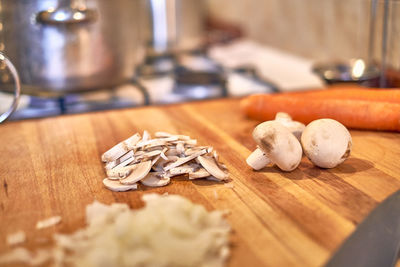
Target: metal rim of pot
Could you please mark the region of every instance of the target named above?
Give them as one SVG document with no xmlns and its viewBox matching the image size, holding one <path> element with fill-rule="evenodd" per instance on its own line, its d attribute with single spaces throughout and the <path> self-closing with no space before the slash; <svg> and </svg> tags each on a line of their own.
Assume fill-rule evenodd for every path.
<svg viewBox="0 0 400 267">
<path fill-rule="evenodd" d="M 19 100 L 21 88 L 20 90 L 20 81 L 18 73 L 16 69 L 9 59 L 1 53 L 0 54 L 0 61 L 5 63 L 7 67 L 10 71 L 13 77 L 15 84 L 13 101 L 10 107 L 5 112 L 0 115 L 0 123 L 1 123 L 7 119 L 14 111 L 17 108 Z"/>
</svg>

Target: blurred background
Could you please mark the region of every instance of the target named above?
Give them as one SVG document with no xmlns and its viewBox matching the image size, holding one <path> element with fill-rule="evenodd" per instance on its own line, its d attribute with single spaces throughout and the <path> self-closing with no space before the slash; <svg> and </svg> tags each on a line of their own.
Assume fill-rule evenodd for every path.
<svg viewBox="0 0 400 267">
<path fill-rule="evenodd" d="M 41 0 L 26 1 L 0 0 L 0 51 L 9 58 L 19 75 L 21 93 L 18 108 L 10 117 L 15 120 L 108 109 L 172 103 L 226 97 L 238 97 L 255 93 L 271 93 L 322 88 L 329 84 L 350 83 L 368 87 L 398 87 L 400 64 L 400 0 L 246 0 L 114 0 Z M 7 111 L 13 102 L 13 93 L 17 79 L 3 59 L 0 65 L 0 111 Z"/>
<path fill-rule="evenodd" d="M 325 60 L 335 57 L 349 59 L 356 57 L 366 57 L 368 52 L 368 40 L 370 17 L 370 7 L 371 1 L 365 0 L 326 0 L 322 1 L 314 0 L 305 0 L 301 1 L 293 0 L 250 0 L 246 1 L 234 0 L 207 0 L 209 15 L 241 26 L 247 37 L 263 44 L 287 51 L 294 54 L 316 60 Z"/>
</svg>

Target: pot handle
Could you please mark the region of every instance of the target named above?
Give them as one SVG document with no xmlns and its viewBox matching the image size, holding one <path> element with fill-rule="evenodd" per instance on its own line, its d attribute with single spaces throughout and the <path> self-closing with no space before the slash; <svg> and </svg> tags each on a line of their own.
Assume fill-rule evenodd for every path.
<svg viewBox="0 0 400 267">
<path fill-rule="evenodd" d="M 57 8 L 51 8 L 47 10 L 39 12 L 36 17 L 36 21 L 44 24 L 61 25 L 72 24 L 85 23 L 89 23 L 95 21 L 97 17 L 97 12 L 92 9 L 88 9 L 85 4 L 79 6 L 74 3 L 78 3 L 71 0 L 62 0 Z"/>
<path fill-rule="evenodd" d="M 7 119 L 12 113 L 16 108 L 18 104 L 20 95 L 20 82 L 18 73 L 13 65 L 10 60 L 1 53 L 0 54 L 0 62 L 4 62 L 11 73 L 14 79 L 15 85 L 14 93 L 14 97 L 13 101 L 11 105 L 7 111 L 0 115 L 0 123 L 1 123 Z"/>
</svg>

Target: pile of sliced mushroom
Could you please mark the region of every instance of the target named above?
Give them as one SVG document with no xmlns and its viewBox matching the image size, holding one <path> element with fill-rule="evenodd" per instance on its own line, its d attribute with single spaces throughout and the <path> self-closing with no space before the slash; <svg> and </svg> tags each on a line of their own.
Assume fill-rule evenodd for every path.
<svg viewBox="0 0 400 267">
<path fill-rule="evenodd" d="M 189 179 L 196 179 L 203 178 L 221 181 L 227 180 L 229 176 L 226 166 L 219 162 L 217 153 L 211 146 L 197 146 L 197 140 L 193 139 L 185 135 L 176 135 L 164 132 L 156 132 L 153 139 L 147 131 L 144 131 L 143 136 L 137 133 L 116 145 L 102 155 L 102 161 L 105 162 L 105 166 L 107 177 L 102 181 L 106 188 L 115 191 L 125 191 L 137 189 L 139 180 L 144 186 L 157 187 L 168 185 L 172 177 L 180 175 L 187 175 Z"/>
</svg>

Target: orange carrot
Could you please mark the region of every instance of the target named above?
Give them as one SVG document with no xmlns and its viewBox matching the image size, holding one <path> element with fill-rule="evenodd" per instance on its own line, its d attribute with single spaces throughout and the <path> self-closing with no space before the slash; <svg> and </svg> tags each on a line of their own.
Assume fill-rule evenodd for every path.
<svg viewBox="0 0 400 267">
<path fill-rule="evenodd" d="M 332 99 L 354 99 L 359 100 L 378 101 L 385 102 L 400 103 L 400 88 L 386 89 L 372 89 L 356 87 L 352 87 L 333 87 L 329 89 L 294 92 L 289 92 L 280 94 L 280 95 L 297 96 L 303 96 L 309 98 L 315 99 L 319 98 Z"/>
<path fill-rule="evenodd" d="M 281 111 L 286 112 L 291 115 L 293 119 L 302 122 L 306 124 L 314 120 L 322 118 L 329 118 L 337 120 L 349 128 L 362 129 L 400 131 L 400 103 L 378 102 L 361 100 L 333 99 L 327 99 L 323 98 L 313 99 L 306 97 L 284 95 L 274 95 L 260 94 L 249 96 L 241 101 L 241 109 L 244 114 L 251 118 L 262 121 L 274 119 L 276 113 Z"/>
</svg>

